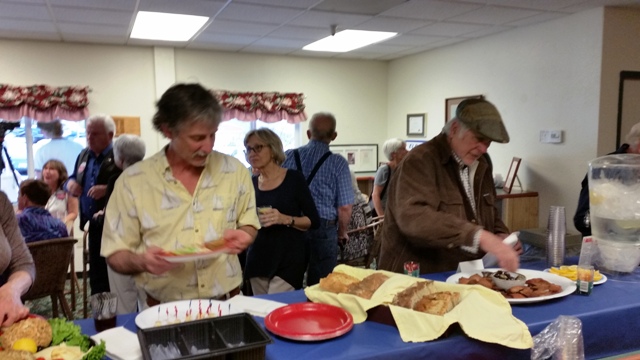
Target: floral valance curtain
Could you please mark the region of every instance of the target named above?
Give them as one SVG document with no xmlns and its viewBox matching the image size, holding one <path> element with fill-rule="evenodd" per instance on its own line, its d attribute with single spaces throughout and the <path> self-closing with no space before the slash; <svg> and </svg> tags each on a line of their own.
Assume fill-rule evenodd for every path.
<svg viewBox="0 0 640 360">
<path fill-rule="evenodd" d="M 89 103 L 87 95 L 91 90 L 87 87 L 66 86 L 64 87 L 53 87 L 45 85 L 19 86 L 0 84 L 0 119 L 15 122 L 26 116 L 39 121 L 52 121 L 58 119 L 81 121 L 89 117 L 89 112 L 87 107 Z"/>
<path fill-rule="evenodd" d="M 214 94 L 224 108 L 223 121 L 234 119 L 245 121 L 251 121 L 260 120 L 268 123 L 272 123 L 284 120 L 292 124 L 298 123 L 306 120 L 304 97 L 303 93 L 288 93 L 266 92 L 257 93 L 253 92 L 236 92 L 220 90 L 213 90 Z"/>
</svg>

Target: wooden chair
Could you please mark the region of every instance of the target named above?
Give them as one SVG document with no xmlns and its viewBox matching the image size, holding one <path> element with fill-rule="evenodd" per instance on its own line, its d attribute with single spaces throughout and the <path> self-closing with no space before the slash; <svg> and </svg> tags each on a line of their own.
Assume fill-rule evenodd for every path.
<svg viewBox="0 0 640 360">
<path fill-rule="evenodd" d="M 73 320 L 74 316 L 65 297 L 65 285 L 73 250 L 73 247 L 77 240 L 73 238 L 60 238 L 58 239 L 46 240 L 38 241 L 27 244 L 33 258 L 36 269 L 36 277 L 32 286 L 28 292 L 22 296 L 23 301 L 37 299 L 48 296 L 51 296 L 52 311 L 53 317 L 58 317 L 58 302 L 60 302 L 64 314 L 68 320 Z"/>
<path fill-rule="evenodd" d="M 76 295 L 77 291 L 80 287 L 79 281 L 76 274 L 75 267 L 75 246 L 72 253 L 72 259 L 70 265 L 70 287 L 69 291 L 66 291 L 65 294 L 69 294 L 71 299 L 71 307 L 74 312 L 77 306 L 77 302 Z M 69 237 L 74 237 L 73 222 L 69 222 L 67 226 Z"/>
<path fill-rule="evenodd" d="M 83 231 L 83 241 L 82 239 L 83 249 L 82 261 L 83 267 L 82 271 L 83 283 L 83 317 L 86 318 L 88 317 L 88 279 L 89 251 L 88 244 L 89 226 L 89 222 L 87 222 Z"/>
</svg>

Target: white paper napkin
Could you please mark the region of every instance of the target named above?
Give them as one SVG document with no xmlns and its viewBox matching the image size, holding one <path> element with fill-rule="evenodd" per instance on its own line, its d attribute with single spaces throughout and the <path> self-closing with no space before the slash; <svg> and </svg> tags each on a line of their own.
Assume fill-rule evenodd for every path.
<svg viewBox="0 0 640 360">
<path fill-rule="evenodd" d="M 137 335 L 133 332 L 123 327 L 117 327 L 103 331 L 90 337 L 97 343 L 100 343 L 100 340 L 104 340 L 106 345 L 106 352 L 109 357 L 115 360 L 142 360 L 142 355 L 141 350 Z"/>
<path fill-rule="evenodd" d="M 243 311 L 251 314 L 255 316 L 259 316 L 264 317 L 274 310 L 283 306 L 286 306 L 287 304 L 279 302 L 252 297 L 245 296 L 241 295 L 238 295 L 226 301 L 228 303 L 233 304 L 233 306 Z"/>
</svg>

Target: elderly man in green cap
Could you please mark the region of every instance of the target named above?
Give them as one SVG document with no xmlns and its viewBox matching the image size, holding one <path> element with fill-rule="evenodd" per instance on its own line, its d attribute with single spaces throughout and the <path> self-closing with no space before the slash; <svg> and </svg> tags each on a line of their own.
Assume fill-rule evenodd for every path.
<svg viewBox="0 0 640 360">
<path fill-rule="evenodd" d="M 409 152 L 394 173 L 388 190 L 389 194 L 384 223 L 377 239 L 380 243 L 379 268 L 402 273 L 404 263 L 408 261 L 420 262 L 420 273 L 429 273 L 455 270 L 460 262 L 479 259 L 488 252 L 497 258 L 499 267 L 515 272 L 519 266 L 519 243 L 515 249 L 501 241 L 510 233 L 495 207 L 496 195 L 491 166 L 485 155 L 491 142 L 508 143 L 509 137 L 497 108 L 488 101 L 479 99 L 468 99 L 459 104 L 454 118 L 447 122 L 441 134 Z"/>
</svg>

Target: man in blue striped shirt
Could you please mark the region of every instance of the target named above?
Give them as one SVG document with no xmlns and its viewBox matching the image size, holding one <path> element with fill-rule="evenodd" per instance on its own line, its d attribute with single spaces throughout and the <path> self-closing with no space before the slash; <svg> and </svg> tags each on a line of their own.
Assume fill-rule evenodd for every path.
<svg viewBox="0 0 640 360">
<path fill-rule="evenodd" d="M 317 284 L 320 278 L 327 276 L 337 264 L 338 246 L 338 241 L 348 242 L 347 230 L 351 215 L 354 196 L 349 168 L 346 159 L 337 154 L 326 155 L 329 151 L 329 144 L 337 137 L 336 126 L 336 119 L 331 113 L 315 113 L 310 120 L 307 136 L 310 140 L 308 144 L 297 149 L 287 151 L 283 167 L 295 170 L 301 171 L 306 179 L 321 219 L 320 228 L 306 231 L 310 252 L 309 265 L 307 273 L 307 286 Z"/>
</svg>

